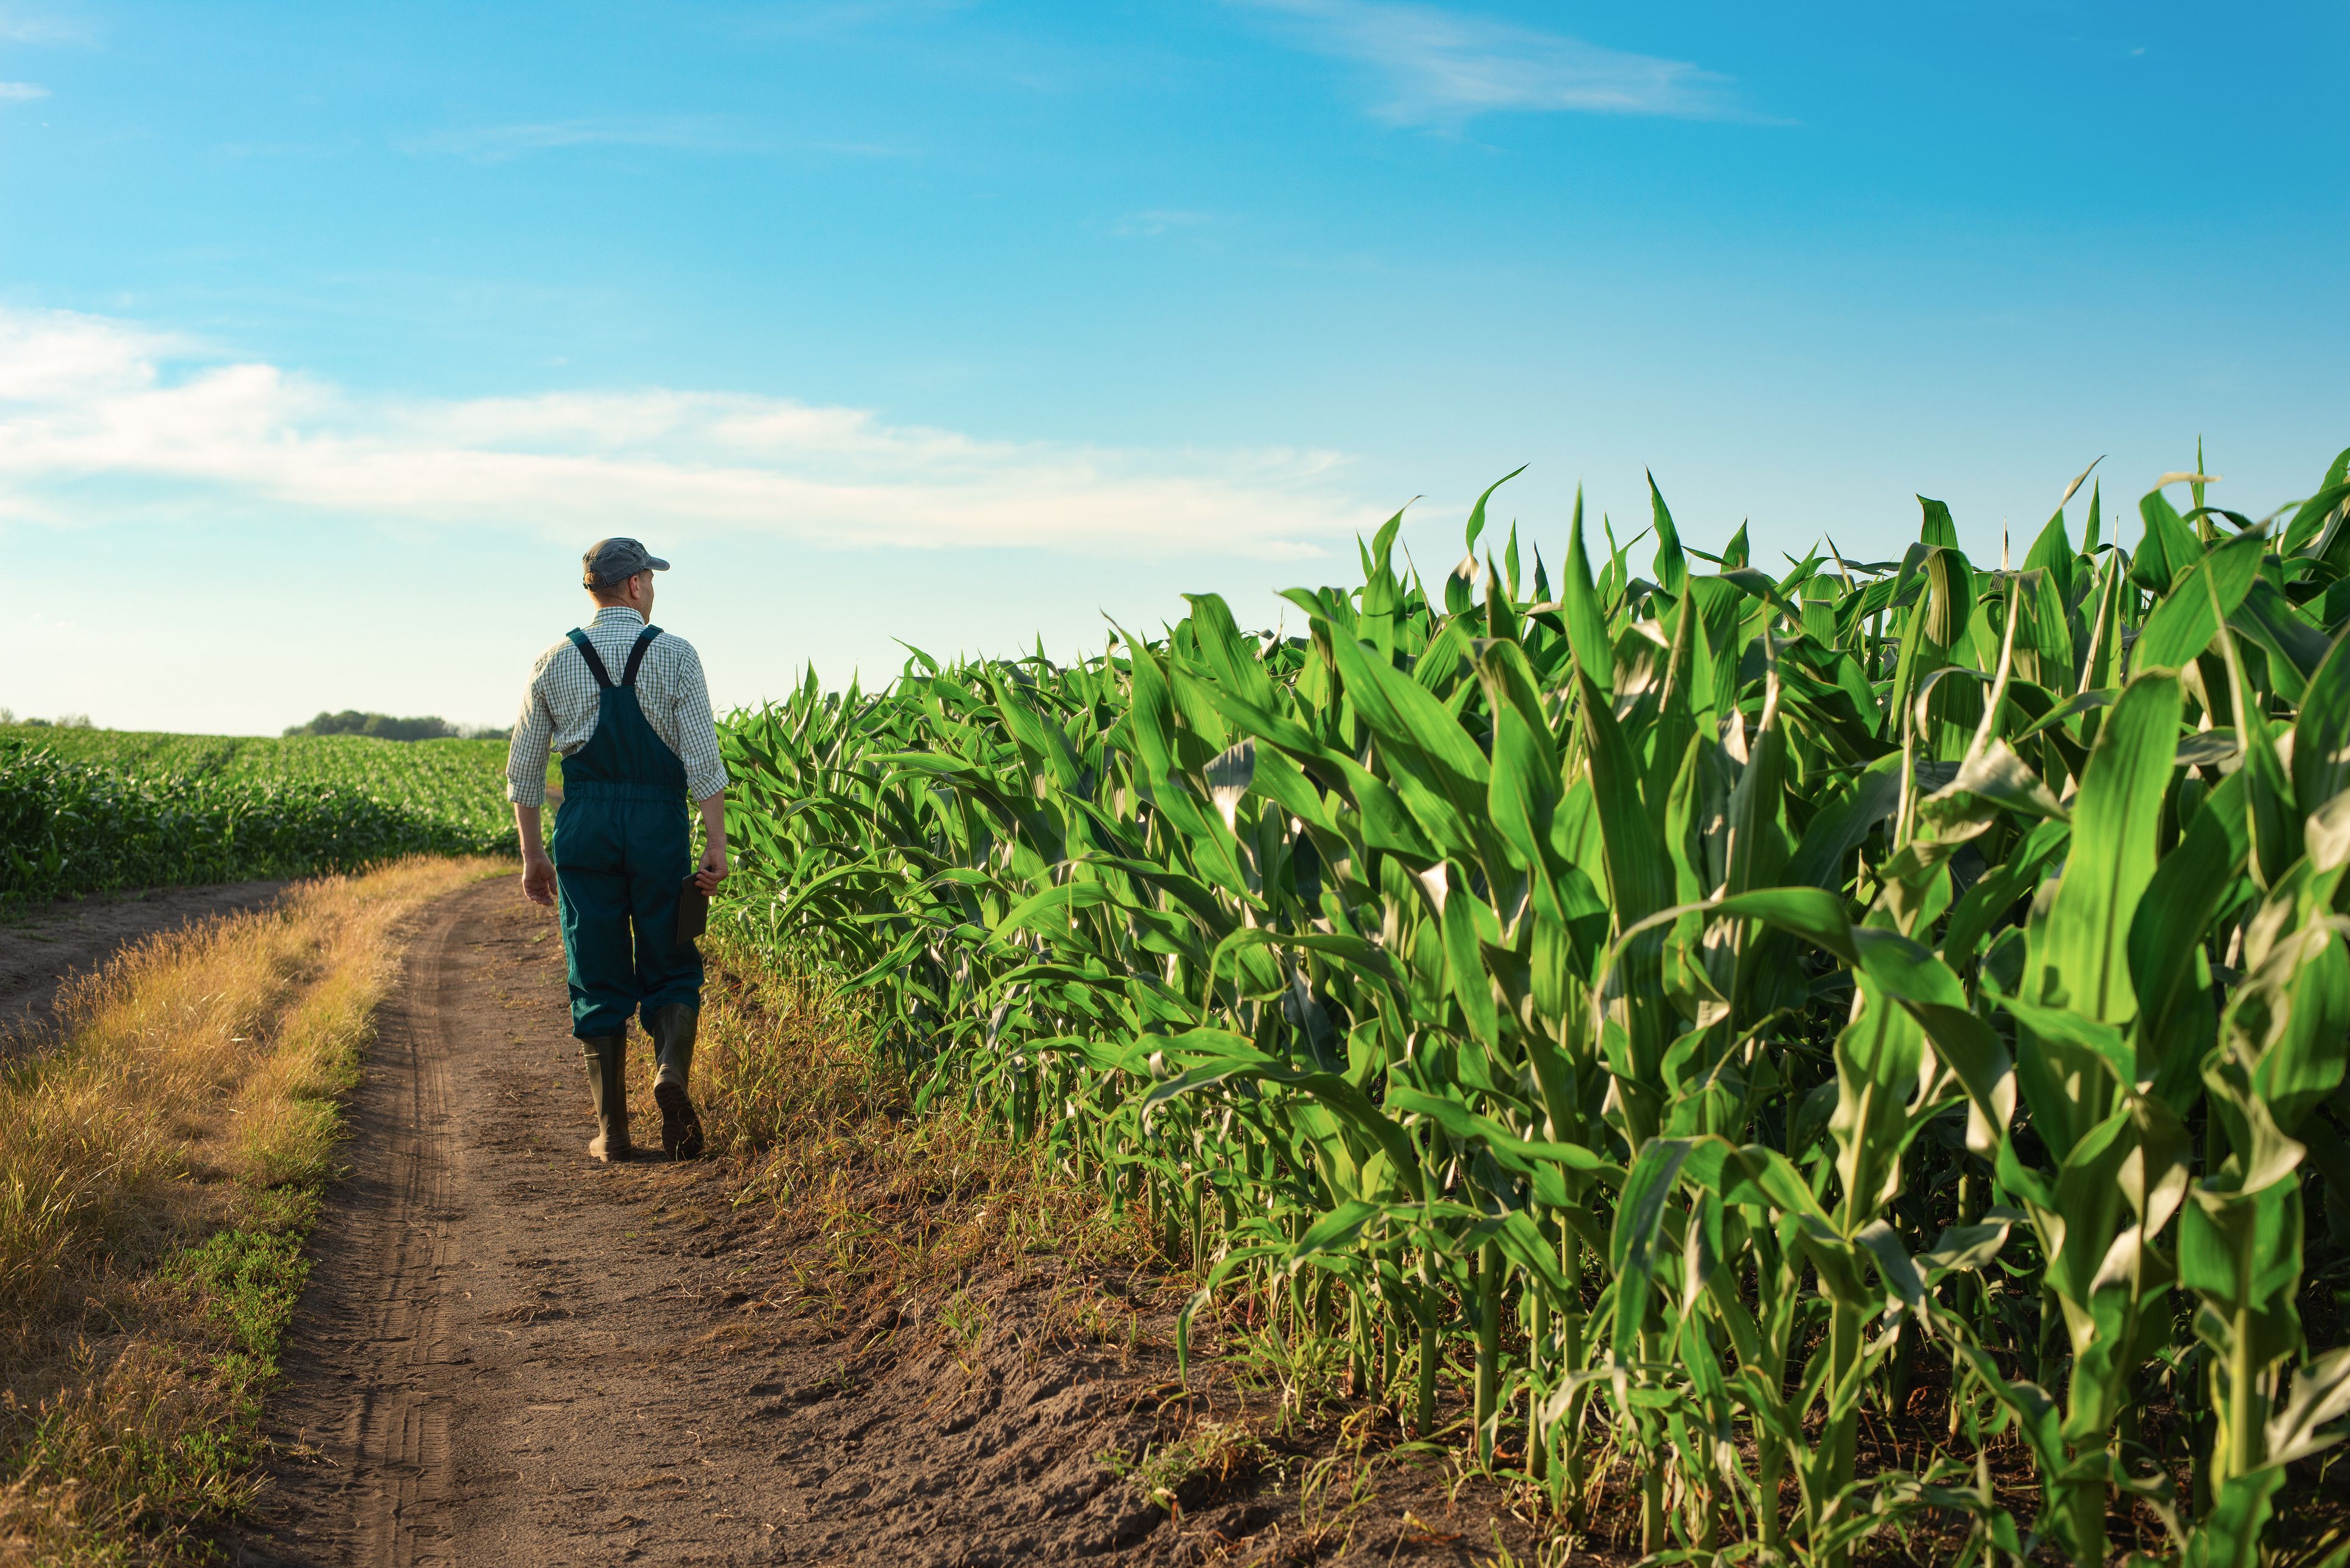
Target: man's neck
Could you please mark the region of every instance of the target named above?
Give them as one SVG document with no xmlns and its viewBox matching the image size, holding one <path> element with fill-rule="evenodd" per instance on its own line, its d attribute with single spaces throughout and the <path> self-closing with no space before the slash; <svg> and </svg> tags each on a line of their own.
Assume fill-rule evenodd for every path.
<svg viewBox="0 0 2350 1568">
<path fill-rule="evenodd" d="M 598 608 L 594 622 L 601 622 L 609 617 L 626 616 L 632 618 L 640 625 L 645 624 L 645 618 L 641 612 L 631 607 L 624 605 L 601 605 Z"/>
</svg>

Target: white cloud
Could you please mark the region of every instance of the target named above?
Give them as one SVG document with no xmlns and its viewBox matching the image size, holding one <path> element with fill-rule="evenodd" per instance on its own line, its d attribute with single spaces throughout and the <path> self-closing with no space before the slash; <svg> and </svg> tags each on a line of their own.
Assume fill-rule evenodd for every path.
<svg viewBox="0 0 2350 1568">
<path fill-rule="evenodd" d="M 29 101 L 50 97 L 49 89 L 37 84 L 0 80 L 0 102 Z"/>
<path fill-rule="evenodd" d="M 323 520 L 365 517 L 448 526 L 507 526 L 566 536 L 660 527 L 676 534 L 745 529 L 829 545 L 871 546 L 1061 545 L 1096 554 L 1309 556 L 1378 520 L 1343 492 L 1337 454 L 1306 451 L 1135 451 L 1057 442 L 990 441 L 951 431 L 889 424 L 873 411 L 743 394 L 660 389 L 434 402 L 369 400 L 266 363 L 220 362 L 181 339 L 112 318 L 61 313 L 0 313 L 0 519 L 97 524 L 167 506 L 185 515 L 265 505 Z"/>
<path fill-rule="evenodd" d="M 1710 118 L 1734 113 L 1728 78 L 1682 61 L 1613 49 L 1565 35 L 1425 5 L 1385 0 L 1237 0 L 1287 19 L 1301 42 L 1311 49 L 1370 66 L 1385 79 L 1386 94 L 1375 112 L 1400 125 L 1454 124 L 1491 111 L 1568 112 Z"/>
</svg>

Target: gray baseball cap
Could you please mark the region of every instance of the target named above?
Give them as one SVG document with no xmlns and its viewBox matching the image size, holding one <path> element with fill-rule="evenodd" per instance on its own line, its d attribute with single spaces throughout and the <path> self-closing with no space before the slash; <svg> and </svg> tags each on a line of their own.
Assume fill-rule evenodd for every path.
<svg viewBox="0 0 2350 1568">
<path fill-rule="evenodd" d="M 647 570 L 664 571 L 670 568 L 668 561 L 652 556 L 639 540 L 624 537 L 611 537 L 596 542 L 583 556 L 583 583 L 588 587 L 606 587 Z"/>
</svg>

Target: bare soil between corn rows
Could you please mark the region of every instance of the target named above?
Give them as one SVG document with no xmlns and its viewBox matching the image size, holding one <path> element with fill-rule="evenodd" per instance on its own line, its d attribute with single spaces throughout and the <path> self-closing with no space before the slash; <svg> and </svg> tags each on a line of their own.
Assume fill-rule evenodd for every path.
<svg viewBox="0 0 2350 1568">
<path fill-rule="evenodd" d="M 989 1324 L 975 1346 L 937 1321 L 933 1305 L 902 1298 L 848 1323 L 787 1310 L 795 1272 L 822 1264 L 780 1241 L 764 1205 L 733 1206 L 734 1172 L 720 1159 L 675 1166 L 660 1158 L 649 1105 L 635 1107 L 652 1157 L 606 1168 L 584 1157 L 592 1127 L 567 1007 L 555 922 L 501 879 L 451 895 L 422 918 L 353 1106 L 348 1174 L 330 1194 L 270 1418 L 281 1455 L 259 1503 L 220 1543 L 232 1562 L 258 1564 L 873 1563 L 1326 1562 L 1469 1563 L 1532 1542 L 1488 1488 L 1454 1495 L 1441 1469 L 1383 1466 L 1377 1484 L 1301 1503 L 1298 1487 L 1311 1460 L 1187 1487 L 1180 1517 L 1151 1504 L 1101 1461 L 1175 1430 L 1173 1357 L 1161 1346 L 1074 1345 L 1045 1330 L 1059 1261 L 1043 1258 L 966 1285 Z"/>
</svg>

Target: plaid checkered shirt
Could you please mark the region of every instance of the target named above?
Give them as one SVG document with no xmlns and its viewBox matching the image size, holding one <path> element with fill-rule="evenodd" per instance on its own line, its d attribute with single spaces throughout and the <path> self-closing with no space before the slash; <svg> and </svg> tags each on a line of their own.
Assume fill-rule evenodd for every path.
<svg viewBox="0 0 2350 1568">
<path fill-rule="evenodd" d="M 546 771 L 550 753 L 573 754 L 591 738 L 599 716 L 599 688 L 582 654 L 567 636 L 537 659 L 510 744 L 507 774 L 509 800 L 523 805 L 544 805 Z M 652 642 L 639 670 L 636 687 L 639 707 L 654 732 L 678 754 L 686 768 L 688 797 L 698 803 L 723 791 L 727 781 L 702 668 L 692 646 L 682 639 L 665 632 Z M 636 609 L 604 606 L 584 630 L 613 680 L 621 680 L 630 649 L 646 623 Z"/>
</svg>

